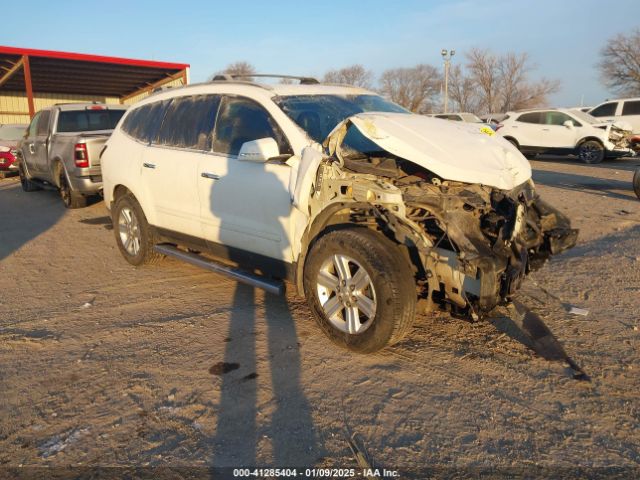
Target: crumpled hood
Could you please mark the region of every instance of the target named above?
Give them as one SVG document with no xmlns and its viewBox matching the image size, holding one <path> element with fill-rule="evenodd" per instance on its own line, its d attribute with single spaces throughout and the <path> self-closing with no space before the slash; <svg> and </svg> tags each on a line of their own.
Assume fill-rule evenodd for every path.
<svg viewBox="0 0 640 480">
<path fill-rule="evenodd" d="M 350 124 L 354 126 L 366 137 L 375 143 L 385 151 L 423 167 L 444 179 L 468 183 L 477 183 L 509 191 L 531 178 L 531 166 L 523 155 L 507 141 L 491 132 L 487 132 L 487 127 L 468 123 L 448 121 L 415 114 L 369 112 L 355 115 L 345 120 L 334 129 L 325 142 L 331 154 L 337 151 L 340 155 L 340 146 Z"/>
</svg>

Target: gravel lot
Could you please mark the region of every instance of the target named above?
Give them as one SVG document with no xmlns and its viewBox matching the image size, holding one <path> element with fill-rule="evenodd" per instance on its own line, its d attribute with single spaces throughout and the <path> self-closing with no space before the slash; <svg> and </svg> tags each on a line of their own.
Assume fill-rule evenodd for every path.
<svg viewBox="0 0 640 480">
<path fill-rule="evenodd" d="M 289 466 L 359 468 L 346 441 L 346 429 L 358 433 L 376 466 L 399 470 L 401 478 L 455 477 L 472 478 L 485 471 L 500 476 L 525 471 L 535 476 L 639 477 L 640 473 L 640 350 L 640 203 L 631 190 L 632 171 L 640 160 L 626 159 L 590 167 L 571 160 L 549 159 L 532 161 L 540 194 L 567 213 L 581 232 L 578 246 L 554 259 L 525 282 L 521 299 L 538 311 L 572 357 L 592 378 L 591 383 L 575 381 L 566 366 L 539 358 L 504 328 L 499 315 L 487 322 L 473 323 L 443 315 L 419 317 L 407 340 L 378 354 L 363 357 L 333 347 L 314 325 L 305 302 L 295 297 L 279 298 L 167 258 L 156 266 L 135 269 L 126 263 L 117 250 L 106 210 L 100 201 L 85 209 L 65 211 L 55 191 L 24 193 L 15 177 L 0 182 L 0 468 L 43 466 L 184 466 L 205 477 L 209 466 Z M 569 315 L 559 302 L 590 310 L 587 316 Z"/>
</svg>

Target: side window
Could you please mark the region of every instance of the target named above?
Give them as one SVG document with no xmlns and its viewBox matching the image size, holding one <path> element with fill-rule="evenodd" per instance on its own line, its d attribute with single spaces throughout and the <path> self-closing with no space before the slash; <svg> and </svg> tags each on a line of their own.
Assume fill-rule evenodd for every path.
<svg viewBox="0 0 640 480">
<path fill-rule="evenodd" d="M 248 99 L 239 97 L 225 97 L 221 106 L 216 125 L 213 146 L 215 152 L 231 155 L 237 155 L 243 143 L 250 141 L 268 137 L 274 138 L 279 145 L 281 154 L 292 154 L 293 152 L 283 133 L 275 121 L 263 107 L 257 103 Z"/>
<path fill-rule="evenodd" d="M 615 116 L 616 111 L 618 102 L 611 102 L 600 105 L 590 112 L 590 114 L 595 117 L 600 117 Z"/>
<path fill-rule="evenodd" d="M 31 137 L 35 137 L 36 135 L 36 129 L 42 112 L 38 112 L 34 117 L 31 122 L 28 129 L 28 136 Z"/>
<path fill-rule="evenodd" d="M 623 106 L 622 116 L 623 115 L 640 115 L 640 101 L 626 101 Z"/>
<path fill-rule="evenodd" d="M 174 98 L 169 106 L 154 143 L 162 145 L 209 151 L 211 147 L 212 134 L 219 103 L 219 95 L 199 95 Z"/>
<path fill-rule="evenodd" d="M 147 128 L 147 124 L 150 110 L 152 109 L 152 105 L 150 103 L 139 108 L 130 128 L 130 135 L 136 139 L 144 141 L 144 133 Z"/>
<path fill-rule="evenodd" d="M 545 122 L 548 125 L 564 126 L 564 122 L 569 121 L 573 122 L 574 126 L 583 126 L 579 122 L 568 115 L 562 112 L 554 111 L 545 112 L 546 119 Z"/>
<path fill-rule="evenodd" d="M 165 111 L 171 100 L 165 100 L 146 105 L 147 109 L 141 115 L 141 121 L 138 121 L 134 136 L 144 142 L 151 142 L 155 137 L 157 131 L 162 122 Z"/>
<path fill-rule="evenodd" d="M 41 114 L 37 124 L 37 129 L 36 133 L 39 137 L 41 135 L 45 135 L 48 133 L 50 114 L 50 110 L 43 110 Z"/>
<path fill-rule="evenodd" d="M 535 124 L 539 124 L 543 123 L 543 116 L 545 112 L 531 112 L 520 115 L 517 119 L 518 122 L 531 123 Z"/>
</svg>

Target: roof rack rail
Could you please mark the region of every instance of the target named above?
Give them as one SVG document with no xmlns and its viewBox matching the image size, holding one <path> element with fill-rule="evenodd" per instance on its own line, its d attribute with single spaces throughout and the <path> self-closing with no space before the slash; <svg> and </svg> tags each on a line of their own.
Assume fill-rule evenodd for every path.
<svg viewBox="0 0 640 480">
<path fill-rule="evenodd" d="M 235 74 L 223 73 L 215 75 L 212 79 L 212 81 L 230 81 L 247 79 L 249 82 L 253 78 L 277 78 L 284 79 L 299 80 L 301 85 L 306 85 L 319 84 L 320 82 L 315 78 L 311 77 L 287 75 L 271 74 Z"/>
</svg>

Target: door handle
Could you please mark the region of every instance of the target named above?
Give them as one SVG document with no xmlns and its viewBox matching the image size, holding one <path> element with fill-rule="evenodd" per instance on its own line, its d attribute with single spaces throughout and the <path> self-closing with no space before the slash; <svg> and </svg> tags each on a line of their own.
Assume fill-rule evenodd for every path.
<svg viewBox="0 0 640 480">
<path fill-rule="evenodd" d="M 151 169 L 155 169 L 156 168 L 156 164 L 146 163 L 147 162 L 143 163 L 143 167 Z"/>
<path fill-rule="evenodd" d="M 29 146 L 29 151 L 31 154 L 35 154 L 35 148 L 33 143 L 30 143 Z"/>
<path fill-rule="evenodd" d="M 210 179 L 215 180 L 221 179 L 220 178 L 220 176 L 212 173 L 206 172 L 202 172 L 201 175 L 201 177 Z"/>
</svg>

